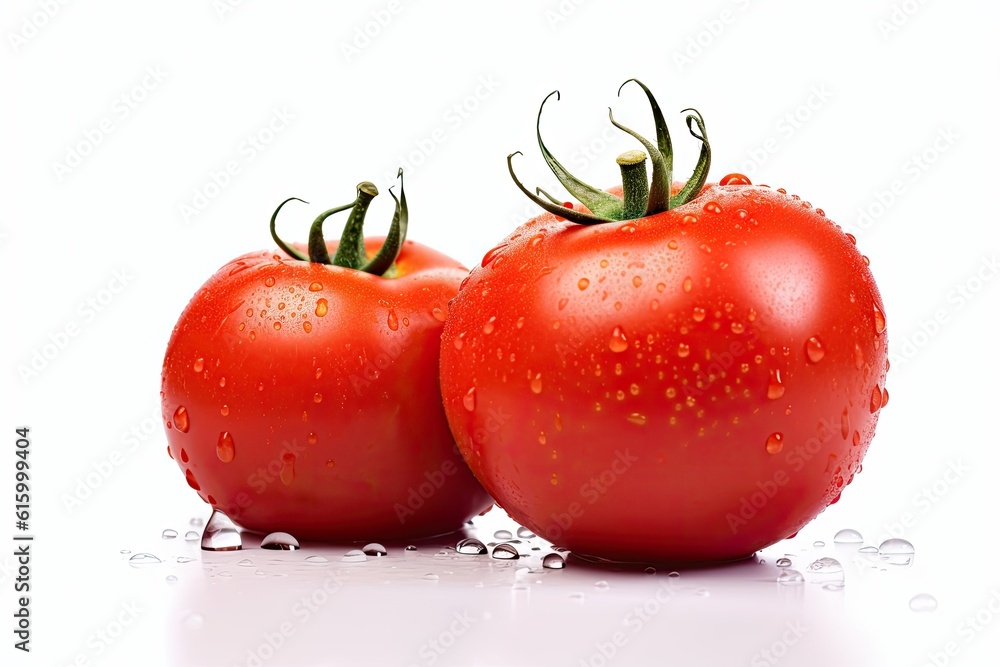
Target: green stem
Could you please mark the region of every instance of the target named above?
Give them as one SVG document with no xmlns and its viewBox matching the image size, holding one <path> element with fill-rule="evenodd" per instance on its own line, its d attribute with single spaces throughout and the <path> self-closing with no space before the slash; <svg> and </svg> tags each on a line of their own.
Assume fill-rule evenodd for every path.
<svg viewBox="0 0 1000 667">
<path fill-rule="evenodd" d="M 373 258 L 368 262 L 359 268 L 364 271 L 376 275 L 383 275 L 388 272 L 394 263 L 405 240 L 408 227 L 408 211 L 403 184 L 403 171 L 401 167 L 397 174 L 400 186 L 400 195 L 398 199 L 390 187 L 389 192 L 395 202 L 395 210 L 390 229 L 382 246 Z"/>
<path fill-rule="evenodd" d="M 273 213 L 270 220 L 270 231 L 272 238 L 281 250 L 293 257 L 300 260 L 308 261 L 309 257 L 293 247 L 284 242 L 277 234 L 276 229 L 276 219 L 278 214 L 285 204 L 294 200 L 309 204 L 308 203 L 296 197 L 291 197 L 282 202 Z"/>
<path fill-rule="evenodd" d="M 312 262 L 326 264 L 331 264 L 329 253 L 326 244 L 322 229 L 324 221 L 332 215 L 357 205 L 360 200 L 357 199 L 347 204 L 327 210 L 315 219 L 310 230 L 308 245 L 309 255 L 308 260 Z"/>
<path fill-rule="evenodd" d="M 359 269 L 367 259 L 364 243 L 363 229 L 364 219 L 371 202 L 378 193 L 377 188 L 371 182 L 362 182 L 357 187 L 357 199 L 353 206 L 351 213 L 343 231 L 337 251 L 332 261 L 333 265 L 349 268 Z M 311 234 L 310 243 L 310 251 L 313 245 Z"/>
<path fill-rule="evenodd" d="M 630 150 L 618 156 L 616 162 L 620 167 L 623 186 L 623 219 L 636 219 L 645 216 L 649 195 L 649 185 L 647 180 L 646 155 L 642 150 Z"/>
</svg>

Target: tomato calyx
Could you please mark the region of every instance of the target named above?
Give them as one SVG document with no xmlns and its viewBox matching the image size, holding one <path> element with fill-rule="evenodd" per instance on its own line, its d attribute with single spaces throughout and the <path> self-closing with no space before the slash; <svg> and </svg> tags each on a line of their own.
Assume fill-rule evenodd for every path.
<svg viewBox="0 0 1000 667">
<path fill-rule="evenodd" d="M 398 199 L 390 187 L 389 192 L 395 202 L 395 212 L 385 241 L 374 257 L 368 258 L 365 248 L 363 228 L 364 220 L 371 202 L 379 194 L 375 184 L 365 181 L 358 184 L 355 199 L 350 203 L 323 211 L 314 221 L 310 229 L 307 254 L 288 244 L 276 234 L 276 219 L 281 209 L 292 200 L 308 203 L 297 197 L 288 198 L 279 205 L 272 215 L 270 221 L 271 236 L 279 248 L 294 258 L 304 261 L 349 268 L 380 276 L 391 277 L 395 261 L 406 237 L 408 225 L 408 211 L 403 184 L 403 169 L 398 170 L 400 193 Z M 343 231 L 334 258 L 330 257 L 323 232 L 323 225 L 328 217 L 349 209 L 351 210 Z"/>
<path fill-rule="evenodd" d="M 687 203 L 697 196 L 706 182 L 711 161 L 711 151 L 703 119 L 697 110 L 689 108 L 681 112 L 691 112 L 685 119 L 690 134 L 701 142 L 700 155 L 691 177 L 676 195 L 670 196 L 673 173 L 673 149 L 668 129 L 662 113 L 651 91 L 637 79 L 628 79 L 619 89 L 619 95 L 626 84 L 633 82 L 642 88 L 650 104 L 656 131 L 656 144 L 616 121 L 609 107 L 609 119 L 614 126 L 638 140 L 647 152 L 637 150 L 624 152 L 617 160 L 622 172 L 623 196 L 619 197 L 586 184 L 571 174 L 546 147 L 541 137 L 540 118 L 546 102 L 554 95 L 560 100 L 560 91 L 553 91 L 542 101 L 536 122 L 536 133 L 540 149 L 547 164 L 561 184 L 591 212 L 589 213 L 566 207 L 563 202 L 539 187 L 534 194 L 520 182 L 513 170 L 512 159 L 520 150 L 507 156 L 508 170 L 517 187 L 530 199 L 548 212 L 579 224 L 589 225 L 651 216 Z M 647 181 L 646 161 L 647 153 L 652 164 L 651 182 Z"/>
</svg>

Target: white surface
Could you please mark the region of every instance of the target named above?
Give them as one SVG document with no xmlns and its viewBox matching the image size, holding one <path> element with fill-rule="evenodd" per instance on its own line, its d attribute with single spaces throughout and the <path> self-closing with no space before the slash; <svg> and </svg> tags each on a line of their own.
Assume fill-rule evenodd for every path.
<svg viewBox="0 0 1000 667">
<path fill-rule="evenodd" d="M 12 506 L 13 428 L 29 424 L 33 438 L 33 653 L 15 651 L 6 625 L 0 663 L 22 665 L 253 664 L 248 655 L 286 621 L 295 632 L 265 664 L 433 664 L 423 646 L 449 630 L 457 612 L 475 620 L 435 664 L 684 665 L 992 665 L 1000 651 L 1000 591 L 995 524 L 998 294 L 996 256 L 1000 243 L 995 207 L 997 6 L 986 3 L 723 1 L 712 3 L 606 2 L 407 2 L 350 61 L 341 47 L 390 3 L 240 2 L 220 15 L 224 2 L 15 2 L 2 9 L 2 163 L 6 210 L 0 225 L 0 279 L 5 295 L 1 498 Z M 192 293 L 219 266 L 245 251 L 272 246 L 265 224 L 276 203 L 294 194 L 321 206 L 347 200 L 357 180 L 370 179 L 384 190 L 401 161 L 406 168 L 412 236 L 470 264 L 534 211 L 508 180 L 504 157 L 523 149 L 518 169 L 525 182 L 551 185 L 533 136 L 537 104 L 556 87 L 564 97 L 546 110 L 548 146 L 584 179 L 602 186 L 618 181 L 613 157 L 633 144 L 609 129 L 605 111 L 648 133 L 648 110 L 638 90 L 614 91 L 633 75 L 652 87 L 672 126 L 681 176 L 696 157 L 678 110 L 695 105 L 705 116 L 713 148 L 713 178 L 734 170 L 799 194 L 856 234 L 883 292 L 893 361 L 887 385 L 892 396 L 861 474 L 835 505 L 799 534 L 761 555 L 765 562 L 680 573 L 674 596 L 636 633 L 627 614 L 650 599 L 667 577 L 575 567 L 542 573 L 486 558 L 436 558 L 434 548 L 354 565 L 338 562 L 346 547 L 308 547 L 270 564 L 271 552 L 205 555 L 181 539 L 164 542 L 159 533 L 208 513 L 166 456 L 157 398 L 160 363 L 171 326 Z M 849 526 L 876 544 L 896 523 L 918 549 L 913 566 L 881 572 L 848 565 L 845 591 L 777 586 L 774 560 L 789 551 L 800 566 L 834 551 L 810 546 Z M 240 169 L 202 211 L 186 220 L 181 210 L 231 160 Z M 304 624 L 293 606 L 333 573 L 344 582 Z M 17 369 L 72 324 L 79 332 L 26 381 Z M 0 607 L 10 626 L 14 600 L 11 549 L 1 548 Z M 102 127 L 100 143 L 61 179 L 53 165 Z M 808 628 L 776 663 L 760 654 L 790 638 L 786 621 Z M 153 552 L 168 562 L 139 569 L 128 567 L 121 550 Z M 65 502 L 95 470 L 111 471 L 78 505 Z M 940 600 L 935 612 L 912 613 L 907 601 L 923 591 Z M 384 232 L 391 204 L 378 198 L 368 231 Z M 605 663 L 599 650 L 619 631 L 628 641 Z M 107 645 L 97 637 L 120 619 L 130 624 Z M 701 40 L 701 54 L 680 67 L 675 56 Z M 258 150 L 246 141 L 270 126 L 274 139 Z M 301 564 L 311 552 L 328 556 L 327 566 Z M 921 170 L 912 158 L 925 152 L 936 160 Z M 495 509 L 487 530 L 506 527 Z M 902 23 L 887 35 L 882 21 Z"/>
</svg>

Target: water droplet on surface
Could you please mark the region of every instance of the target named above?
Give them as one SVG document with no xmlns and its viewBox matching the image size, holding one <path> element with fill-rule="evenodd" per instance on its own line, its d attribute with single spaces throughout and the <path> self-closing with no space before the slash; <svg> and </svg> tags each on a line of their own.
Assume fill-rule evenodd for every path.
<svg viewBox="0 0 1000 667">
<path fill-rule="evenodd" d="M 319 555 L 312 555 L 305 558 L 304 562 L 311 564 L 324 564 L 329 562 L 327 558 L 323 556 Z"/>
<path fill-rule="evenodd" d="M 197 358 L 193 364 L 193 369 L 195 373 L 201 373 L 204 368 L 204 358 Z"/>
<path fill-rule="evenodd" d="M 620 326 L 615 326 L 612 332 L 609 341 L 609 347 L 613 352 L 620 353 L 626 351 L 628 348 L 628 343 L 625 334 Z"/>
<path fill-rule="evenodd" d="M 414 552 L 418 551 L 418 548 L 414 545 L 407 545 L 404 550 L 404 551 L 409 552 Z"/>
<path fill-rule="evenodd" d="M 770 378 L 767 393 L 767 397 L 772 400 L 780 398 L 784 394 L 785 390 L 782 380 L 780 369 L 772 369 L 770 372 Z"/>
<path fill-rule="evenodd" d="M 200 486 L 197 481 L 193 473 L 189 468 L 185 472 L 185 477 L 186 481 L 191 488 L 197 491 L 200 491 Z"/>
<path fill-rule="evenodd" d="M 315 315 L 319 317 L 324 317 L 328 312 L 328 303 L 325 298 L 321 298 L 317 300 L 315 311 Z"/>
<path fill-rule="evenodd" d="M 820 540 L 818 540 L 813 542 L 813 547 L 818 548 L 822 548 L 826 546 L 825 542 Z"/>
<path fill-rule="evenodd" d="M 783 434 L 779 432 L 773 432 L 767 439 L 765 444 L 767 453 L 772 454 L 777 454 L 781 452 L 783 444 Z"/>
<path fill-rule="evenodd" d="M 486 267 L 491 263 L 508 247 L 508 243 L 505 242 L 498 245 L 486 252 L 481 262 L 481 267 Z"/>
<path fill-rule="evenodd" d="M 368 559 L 366 554 L 362 550 L 354 549 L 345 553 L 340 559 L 343 562 L 366 562 Z"/>
<path fill-rule="evenodd" d="M 561 569 L 565 568 L 565 561 L 563 557 L 556 553 L 550 553 L 543 557 L 542 564 L 543 568 L 548 569 Z"/>
<path fill-rule="evenodd" d="M 825 357 L 825 350 L 822 343 L 817 336 L 813 336 L 808 339 L 805 346 L 807 357 L 813 363 L 818 363 Z"/>
<path fill-rule="evenodd" d="M 909 608 L 915 612 L 931 612 L 936 610 L 938 606 L 938 601 L 931 594 L 921 593 L 912 597 L 909 602 Z"/>
<path fill-rule="evenodd" d="M 174 539 L 178 536 L 178 532 L 173 529 L 164 529 L 161 534 L 161 538 L 166 540 L 170 539 Z"/>
<path fill-rule="evenodd" d="M 221 511 L 216 509 L 212 514 L 202 536 L 201 543 L 201 549 L 207 551 L 233 551 L 242 549 L 242 540 L 239 530 L 229 517 Z"/>
<path fill-rule="evenodd" d="M 777 577 L 777 583 L 783 585 L 795 585 L 804 583 L 804 578 L 802 574 L 796 570 L 792 569 L 785 569 Z"/>
<path fill-rule="evenodd" d="M 220 414 L 223 416 L 228 416 L 229 412 L 229 408 L 228 405 L 222 405 L 220 408 Z"/>
<path fill-rule="evenodd" d="M 476 402 L 475 387 L 471 387 L 468 391 L 463 397 L 462 401 L 464 406 L 467 411 L 471 412 L 475 410 Z"/>
<path fill-rule="evenodd" d="M 279 473 L 279 477 L 282 483 L 286 486 L 291 485 L 294 480 L 295 474 L 295 464 L 296 458 L 294 454 L 290 452 L 286 452 L 282 457 L 282 466 Z"/>
<path fill-rule="evenodd" d="M 692 319 L 696 322 L 700 322 L 704 320 L 706 316 L 706 310 L 701 307 L 694 307 L 692 313 Z"/>
<path fill-rule="evenodd" d="M 494 533 L 494 538 L 498 540 L 510 540 L 513 536 L 511 532 L 507 530 L 499 530 Z"/>
<path fill-rule="evenodd" d="M 878 552 L 881 560 L 888 562 L 888 564 L 906 566 L 911 565 L 915 550 L 912 543 L 904 539 L 898 538 L 891 538 L 884 541 L 879 545 Z"/>
<path fill-rule="evenodd" d="M 190 530 L 185 533 L 184 538 L 187 541 L 195 541 L 199 539 L 200 535 L 197 531 Z"/>
<path fill-rule="evenodd" d="M 872 392 L 870 402 L 870 412 L 873 414 L 881 408 L 882 402 L 882 392 L 880 387 L 876 384 Z"/>
<path fill-rule="evenodd" d="M 483 328 L 483 333 L 488 335 L 494 331 L 495 327 L 496 316 L 491 316 Z"/>
<path fill-rule="evenodd" d="M 874 316 L 875 330 L 878 335 L 884 332 L 886 327 L 886 322 L 884 314 L 877 304 L 873 304 L 874 312 Z"/>
<path fill-rule="evenodd" d="M 647 420 L 646 416 L 640 413 L 635 412 L 631 413 L 626 417 L 628 421 L 632 423 L 640 426 L 645 425 Z"/>
<path fill-rule="evenodd" d="M 173 424 L 176 429 L 185 434 L 189 428 L 189 417 L 186 408 L 183 406 L 178 406 L 175 411 L 173 417 Z"/>
<path fill-rule="evenodd" d="M 693 285 L 693 280 L 689 277 L 685 277 L 682 283 L 682 287 L 683 291 L 687 293 L 691 292 Z"/>
<path fill-rule="evenodd" d="M 541 374 L 539 373 L 531 380 L 530 385 L 531 391 L 535 394 L 540 394 L 542 390 L 542 385 Z"/>
<path fill-rule="evenodd" d="M 586 290 L 589 285 L 590 281 L 586 278 L 581 278 L 577 284 L 580 291 Z"/>
<path fill-rule="evenodd" d="M 366 556 L 379 557 L 387 556 L 387 549 L 382 544 L 373 542 L 366 545 L 361 549 Z"/>
<path fill-rule="evenodd" d="M 318 282 L 313 282 L 308 287 L 309 291 L 313 292 L 317 292 L 323 290 L 323 285 Z"/>
<path fill-rule="evenodd" d="M 154 554 L 142 552 L 143 553 L 137 553 L 129 558 L 129 565 L 134 566 L 153 565 L 162 563 L 161 559 L 154 555 Z"/>
<path fill-rule="evenodd" d="M 885 407 L 887 404 L 889 399 L 889 395 L 887 389 L 883 386 L 882 393 L 881 407 Z"/>
<path fill-rule="evenodd" d="M 600 580 L 595 582 L 594 586 L 596 589 L 605 590 L 611 588 L 606 580 Z"/>
<path fill-rule="evenodd" d="M 235 447 L 233 439 L 228 431 L 221 432 L 217 443 L 216 452 L 220 461 L 227 463 L 233 461 L 235 454 Z"/>
<path fill-rule="evenodd" d="M 873 554 L 878 553 L 878 548 L 874 546 L 865 546 L 858 549 L 858 553 Z"/>
<path fill-rule="evenodd" d="M 835 544 L 856 544 L 864 542 L 862 536 L 858 531 L 851 529 L 842 529 L 836 533 L 833 540 Z"/>
<path fill-rule="evenodd" d="M 722 212 L 722 208 L 717 202 L 711 201 L 704 205 L 703 210 L 711 213 L 718 214 Z"/>
<path fill-rule="evenodd" d="M 681 358 L 685 358 L 689 356 L 690 352 L 690 346 L 686 343 L 679 343 L 677 350 L 677 356 Z"/>
<path fill-rule="evenodd" d="M 792 560 L 786 557 L 781 557 L 776 562 L 776 566 L 783 568 L 789 568 L 792 564 Z"/>
<path fill-rule="evenodd" d="M 517 549 L 512 545 L 505 543 L 501 543 L 494 547 L 492 553 L 492 557 L 496 559 L 509 560 L 519 559 L 519 555 Z"/>
<path fill-rule="evenodd" d="M 459 541 L 456 546 L 456 553 L 464 555 L 482 555 L 487 553 L 487 548 L 480 540 L 473 538 L 466 538 Z"/>
<path fill-rule="evenodd" d="M 437 574 L 433 573 L 428 573 L 422 576 L 423 579 L 429 581 L 438 581 L 440 577 Z"/>
<path fill-rule="evenodd" d="M 531 539 L 537 536 L 529 529 L 525 527 L 519 527 L 516 532 L 517 537 L 524 539 Z"/>
<path fill-rule="evenodd" d="M 174 575 L 168 575 L 165 580 L 167 584 L 175 584 L 178 582 L 178 578 Z"/>
<path fill-rule="evenodd" d="M 268 550 L 286 550 L 290 551 L 300 549 L 300 545 L 296 538 L 288 533 L 282 532 L 273 532 L 264 537 L 260 544 L 260 548 Z"/>
<path fill-rule="evenodd" d="M 389 309 L 387 316 L 387 325 L 390 330 L 394 331 L 398 330 L 399 323 L 396 315 L 393 309 Z"/>
</svg>

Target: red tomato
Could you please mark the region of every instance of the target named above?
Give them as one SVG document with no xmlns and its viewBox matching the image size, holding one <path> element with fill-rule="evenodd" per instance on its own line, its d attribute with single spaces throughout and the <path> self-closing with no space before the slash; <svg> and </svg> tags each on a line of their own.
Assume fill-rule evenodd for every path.
<svg viewBox="0 0 1000 667">
<path fill-rule="evenodd" d="M 286 531 L 305 539 L 390 539 L 438 534 L 456 529 L 492 502 L 466 467 L 449 432 L 441 404 L 438 380 L 439 341 L 446 305 L 467 272 L 456 260 L 402 237 L 393 226 L 398 256 L 386 277 L 351 268 L 298 259 L 271 250 L 247 254 L 222 267 L 194 296 L 173 330 L 164 361 L 161 396 L 170 452 L 199 496 L 244 527 L 256 532 Z M 383 238 L 363 239 L 370 257 L 383 245 Z M 363 212 L 347 223 L 359 242 Z M 322 243 L 331 252 L 340 245 Z"/>
<path fill-rule="evenodd" d="M 474 474 L 509 515 L 534 532 L 577 553 L 628 561 L 717 561 L 741 558 L 796 532 L 838 497 L 859 469 L 887 396 L 884 383 L 888 364 L 883 304 L 868 265 L 850 237 L 806 201 L 734 175 L 702 189 L 697 172 L 687 201 L 660 212 L 619 221 L 569 220 L 582 210 L 557 208 L 524 224 L 483 258 L 451 305 L 442 343 L 442 392 L 453 433 Z"/>
</svg>

